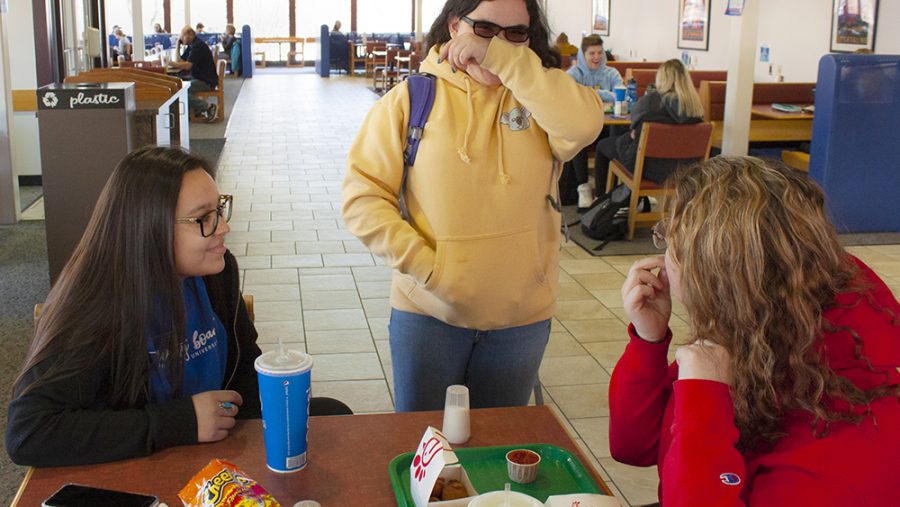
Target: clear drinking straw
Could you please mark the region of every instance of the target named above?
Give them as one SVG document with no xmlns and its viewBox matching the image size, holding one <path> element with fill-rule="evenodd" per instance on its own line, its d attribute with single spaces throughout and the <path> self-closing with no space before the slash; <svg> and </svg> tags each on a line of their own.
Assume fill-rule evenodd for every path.
<svg viewBox="0 0 900 507">
<path fill-rule="evenodd" d="M 287 358 L 287 352 L 284 347 L 283 340 L 281 336 L 277 336 L 278 350 L 278 359 L 285 361 Z"/>
<path fill-rule="evenodd" d="M 504 500 L 503 505 L 504 507 L 508 507 L 510 506 L 509 499 L 509 495 L 511 488 L 511 484 L 507 482 L 504 487 Z"/>
</svg>

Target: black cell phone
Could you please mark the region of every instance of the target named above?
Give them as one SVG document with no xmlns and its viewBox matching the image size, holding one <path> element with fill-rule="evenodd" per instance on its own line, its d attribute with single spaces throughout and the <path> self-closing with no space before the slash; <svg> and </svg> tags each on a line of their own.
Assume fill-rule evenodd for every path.
<svg viewBox="0 0 900 507">
<path fill-rule="evenodd" d="M 105 506 L 128 507 L 154 507 L 159 505 L 158 498 L 154 496 L 105 489 L 70 483 L 63 486 L 42 503 L 43 507 L 88 507 Z"/>
</svg>

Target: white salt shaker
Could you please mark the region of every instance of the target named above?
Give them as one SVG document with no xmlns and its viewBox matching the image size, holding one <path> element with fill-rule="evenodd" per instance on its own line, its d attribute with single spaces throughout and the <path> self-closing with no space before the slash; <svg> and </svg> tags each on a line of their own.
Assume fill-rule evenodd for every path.
<svg viewBox="0 0 900 507">
<path fill-rule="evenodd" d="M 463 385 L 452 385 L 447 387 L 442 432 L 450 444 L 461 444 L 467 442 L 470 437 L 469 392 L 468 388 Z"/>
</svg>

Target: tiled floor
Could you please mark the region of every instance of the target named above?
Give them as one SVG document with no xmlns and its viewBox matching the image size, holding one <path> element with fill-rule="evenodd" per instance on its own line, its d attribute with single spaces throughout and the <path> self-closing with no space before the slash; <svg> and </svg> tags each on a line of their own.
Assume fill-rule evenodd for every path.
<svg viewBox="0 0 900 507">
<path fill-rule="evenodd" d="M 314 355 L 314 394 L 341 398 L 358 413 L 392 411 L 390 354 L 387 338 L 389 271 L 344 229 L 340 215 L 340 185 L 344 172 L 345 156 L 363 118 L 377 97 L 365 88 L 364 80 L 346 77 L 323 79 L 311 74 L 259 74 L 245 83 L 230 122 L 219 174 L 221 191 L 234 194 L 235 211 L 227 244 L 239 258 L 245 293 L 255 296 L 257 324 L 263 349 L 273 347 L 277 336 Z M 625 503 L 640 504 L 656 501 L 656 469 L 642 469 L 616 463 L 609 454 L 607 389 L 611 371 L 625 344 L 625 325 L 619 288 L 634 257 L 594 258 L 572 243 L 563 247 L 560 278 L 562 291 L 550 341 L 540 373 L 545 388 L 545 402 L 558 408 L 615 492 Z M 900 294 L 900 245 L 851 248 L 853 253 L 869 263 Z M 673 328 L 677 334 L 686 330 L 684 309 L 676 304 Z"/>
</svg>

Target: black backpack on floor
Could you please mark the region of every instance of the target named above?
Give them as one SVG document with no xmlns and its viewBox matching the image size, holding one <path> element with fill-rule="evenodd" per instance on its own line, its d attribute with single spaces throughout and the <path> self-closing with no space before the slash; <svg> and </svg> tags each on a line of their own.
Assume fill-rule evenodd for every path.
<svg viewBox="0 0 900 507">
<path fill-rule="evenodd" d="M 611 191 L 595 200 L 582 216 L 580 221 L 582 231 L 587 237 L 603 242 L 594 249 L 599 250 L 612 241 L 624 239 L 627 231 L 627 215 L 619 212 L 628 207 L 631 193 L 629 189 L 624 184 L 620 184 Z"/>
</svg>

